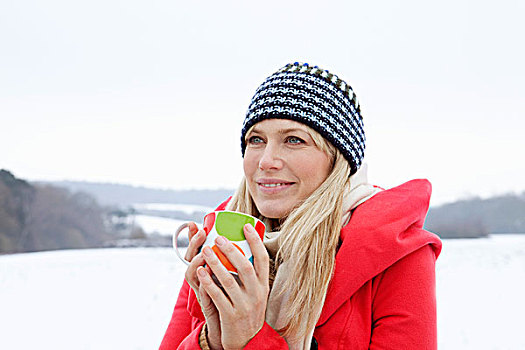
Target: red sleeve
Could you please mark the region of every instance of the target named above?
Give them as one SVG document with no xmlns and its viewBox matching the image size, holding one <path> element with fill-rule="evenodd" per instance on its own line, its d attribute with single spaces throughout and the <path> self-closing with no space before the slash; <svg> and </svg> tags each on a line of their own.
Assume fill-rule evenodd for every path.
<svg viewBox="0 0 525 350">
<path fill-rule="evenodd" d="M 190 288 L 188 283 L 184 279 L 173 313 L 172 317 L 160 346 L 158 350 L 164 350 L 201 349 L 199 343 L 199 335 L 203 325 L 204 321 L 197 323 L 194 321 L 198 320 L 194 318 L 189 314 L 187 305 L 189 292 Z"/>
<path fill-rule="evenodd" d="M 435 292 L 435 254 L 430 245 L 426 245 L 398 261 L 376 278 L 375 294 L 372 306 L 372 313 L 373 319 L 371 343 L 369 349 L 373 350 L 386 349 L 392 350 L 397 349 L 410 350 L 414 349 L 433 350 L 437 349 L 436 297 Z"/>
<path fill-rule="evenodd" d="M 288 346 L 284 338 L 279 335 L 274 329 L 265 322 L 262 329 L 252 338 L 244 348 L 246 350 L 264 350 L 266 349 L 270 350 L 277 349 L 275 350 L 284 349 L 288 349 Z"/>
</svg>

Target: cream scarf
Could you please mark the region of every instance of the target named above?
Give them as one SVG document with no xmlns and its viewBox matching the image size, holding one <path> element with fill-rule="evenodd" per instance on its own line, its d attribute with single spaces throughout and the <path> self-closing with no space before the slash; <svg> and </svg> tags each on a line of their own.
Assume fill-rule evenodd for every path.
<svg viewBox="0 0 525 350">
<path fill-rule="evenodd" d="M 282 290 L 283 283 L 289 276 L 289 265 L 285 260 L 280 266 L 275 276 L 275 278 L 268 300 L 265 319 L 270 326 L 275 329 L 281 329 L 284 325 L 284 316 L 286 313 L 287 301 L 289 297 L 288 292 Z M 381 190 L 368 183 L 367 178 L 367 165 L 363 164 L 355 174 L 350 177 L 350 188 L 347 188 L 343 200 L 342 210 L 343 210 L 342 226 L 344 226 L 349 222 L 352 210 L 362 203 L 370 198 Z M 285 338 L 290 350 L 310 350 L 311 339 L 313 335 L 315 324 L 309 328 L 306 339 L 296 340 Z M 275 256 L 279 248 L 279 240 L 280 232 L 265 232 L 264 243 L 271 256 Z M 320 316 L 323 304 L 318 306 L 317 314 Z"/>
</svg>

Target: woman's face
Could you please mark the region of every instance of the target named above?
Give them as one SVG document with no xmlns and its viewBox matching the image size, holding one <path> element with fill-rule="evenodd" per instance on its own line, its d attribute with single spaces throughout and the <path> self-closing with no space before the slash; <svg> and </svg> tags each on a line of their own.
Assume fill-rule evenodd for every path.
<svg viewBox="0 0 525 350">
<path fill-rule="evenodd" d="M 249 190 L 260 213 L 267 218 L 284 218 L 304 200 L 310 196 L 324 181 L 330 173 L 331 167 L 331 157 L 316 146 L 305 125 L 301 123 L 284 119 L 267 119 L 256 124 L 246 136 L 246 148 L 244 158 L 244 171 Z"/>
</svg>

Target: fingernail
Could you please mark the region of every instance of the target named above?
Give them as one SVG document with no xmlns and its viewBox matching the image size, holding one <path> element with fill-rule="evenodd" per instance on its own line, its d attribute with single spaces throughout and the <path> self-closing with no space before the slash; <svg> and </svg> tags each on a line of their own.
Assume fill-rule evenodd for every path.
<svg viewBox="0 0 525 350">
<path fill-rule="evenodd" d="M 222 246 L 226 244 L 226 239 L 222 236 L 218 236 L 216 239 L 216 244 L 220 246 Z"/>
<path fill-rule="evenodd" d="M 206 276 L 206 272 L 205 272 L 204 268 L 201 267 L 197 269 L 197 274 L 198 272 L 199 276 L 204 277 Z"/>
<path fill-rule="evenodd" d="M 209 248 L 208 246 L 203 248 L 203 253 L 208 257 L 212 257 L 213 255 L 213 253 L 210 247 Z"/>
</svg>

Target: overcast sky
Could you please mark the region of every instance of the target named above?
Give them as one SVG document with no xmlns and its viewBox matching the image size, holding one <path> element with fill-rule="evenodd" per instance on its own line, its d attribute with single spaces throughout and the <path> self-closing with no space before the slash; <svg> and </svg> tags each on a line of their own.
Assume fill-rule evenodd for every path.
<svg viewBox="0 0 525 350">
<path fill-rule="evenodd" d="M 366 160 L 371 181 L 386 188 L 414 178 L 428 178 L 433 184 L 433 205 L 471 195 L 485 196 L 525 189 L 525 49 L 523 43 L 525 31 L 525 1 L 483 1 L 443 0 L 438 2 L 416 1 L 263 1 L 129 1 L 4 0 L 0 2 L 0 167 L 12 171 L 15 176 L 31 180 L 78 180 L 112 182 L 163 188 L 235 188 L 243 174 L 239 135 L 244 115 L 256 87 L 270 74 L 288 62 L 299 61 L 315 64 L 334 72 L 351 84 L 361 102 L 367 136 Z"/>
</svg>

